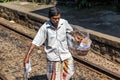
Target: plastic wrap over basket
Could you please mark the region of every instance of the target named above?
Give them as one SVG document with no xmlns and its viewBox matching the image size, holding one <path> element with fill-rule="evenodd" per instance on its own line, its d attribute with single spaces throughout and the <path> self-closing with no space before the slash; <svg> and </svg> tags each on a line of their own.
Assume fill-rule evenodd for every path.
<svg viewBox="0 0 120 80">
<path fill-rule="evenodd" d="M 68 44 L 70 50 L 71 48 L 72 52 L 75 52 L 82 55 L 83 53 L 84 55 L 87 54 L 90 49 L 92 41 L 90 40 L 88 31 L 84 28 L 75 26 L 72 28 L 74 29 L 73 33 L 79 36 L 80 36 L 81 40 L 80 42 L 77 42 L 72 35 L 68 34 L 67 33 Z"/>
</svg>

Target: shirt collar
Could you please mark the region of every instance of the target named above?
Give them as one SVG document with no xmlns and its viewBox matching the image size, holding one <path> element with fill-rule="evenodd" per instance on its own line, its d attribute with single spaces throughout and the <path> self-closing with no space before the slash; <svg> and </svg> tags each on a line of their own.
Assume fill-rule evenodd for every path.
<svg viewBox="0 0 120 80">
<path fill-rule="evenodd" d="M 61 27 L 62 27 L 63 23 L 62 19 L 59 20 L 58 29 Z"/>
<path fill-rule="evenodd" d="M 55 28 L 50 21 L 50 19 L 47 23 L 47 27 L 50 27 L 55 29 Z M 58 30 L 63 24 L 63 23 L 62 19 L 60 19 L 58 25 Z"/>
</svg>

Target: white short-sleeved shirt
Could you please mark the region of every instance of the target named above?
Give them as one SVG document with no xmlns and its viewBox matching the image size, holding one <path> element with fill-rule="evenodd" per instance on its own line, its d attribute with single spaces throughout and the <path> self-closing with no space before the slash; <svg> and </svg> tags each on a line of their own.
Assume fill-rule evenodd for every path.
<svg viewBox="0 0 120 80">
<path fill-rule="evenodd" d="M 67 37 L 66 39 L 67 33 L 68 33 L 74 30 L 72 28 L 70 25 L 67 21 L 68 20 L 60 19 L 59 22 L 57 30 L 51 23 L 50 20 L 44 23 L 40 28 L 33 41 L 31 42 L 37 46 L 39 46 L 43 44 L 44 42 L 45 44 L 45 51 L 47 54 L 47 56 L 48 60 L 53 61 L 57 61 L 64 60 L 70 57 L 71 57 L 71 53 L 69 52 L 67 42 Z"/>
</svg>

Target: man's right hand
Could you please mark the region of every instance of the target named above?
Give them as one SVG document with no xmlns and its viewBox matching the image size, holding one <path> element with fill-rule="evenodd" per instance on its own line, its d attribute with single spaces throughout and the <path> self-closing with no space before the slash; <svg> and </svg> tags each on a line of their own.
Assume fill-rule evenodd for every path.
<svg viewBox="0 0 120 80">
<path fill-rule="evenodd" d="M 30 49 L 29 49 L 27 54 L 26 55 L 24 59 L 24 63 L 23 64 L 25 68 L 26 63 L 30 62 L 29 61 L 29 58 L 31 53 L 35 47 L 35 45 L 33 44 L 31 44 Z"/>
<path fill-rule="evenodd" d="M 29 56 L 27 54 L 24 59 L 24 64 L 23 62 L 25 68 L 26 63 L 30 62 L 29 61 Z"/>
<path fill-rule="evenodd" d="M 74 34 L 74 38 L 79 44 L 83 39 L 83 37 L 76 34 Z"/>
</svg>

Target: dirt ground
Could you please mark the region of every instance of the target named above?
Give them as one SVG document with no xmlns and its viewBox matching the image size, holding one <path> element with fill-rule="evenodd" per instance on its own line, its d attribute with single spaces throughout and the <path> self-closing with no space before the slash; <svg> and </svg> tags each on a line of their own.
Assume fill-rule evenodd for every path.
<svg viewBox="0 0 120 80">
<path fill-rule="evenodd" d="M 63 18 L 67 19 L 70 24 L 78 25 L 86 28 L 98 31 L 104 33 L 120 37 L 120 22 L 119 24 L 120 19 L 120 15 L 116 12 L 112 10 L 108 9 L 105 10 L 101 9 L 97 9 L 96 11 L 91 9 L 84 9 L 80 10 L 73 8 L 63 7 L 57 6 L 59 7 L 61 11 L 62 17 Z M 22 61 L 23 63 L 23 56 L 26 55 L 22 52 L 25 51 L 28 47 L 27 43 L 26 45 L 26 39 L 23 46 L 20 46 L 21 43 L 24 43 L 20 40 L 23 38 L 19 37 L 17 40 L 17 38 L 10 33 L 11 34 L 10 38 L 14 40 L 16 40 L 12 43 L 11 44 L 7 36 L 3 38 L 6 40 L 3 40 L 1 39 L 1 56 L 5 56 L 1 58 L 2 64 L 3 64 L 1 68 L 0 67 L 1 73 L 6 71 L 5 75 L 7 75 L 9 77 L 14 76 L 11 78 L 15 78 L 17 80 L 21 80 L 23 78 L 23 74 L 22 76 L 21 71 L 23 69 L 22 65 L 23 67 Z M 47 17 L 48 7 L 52 6 L 50 5 L 39 5 L 23 2 L 16 2 L 12 3 L 3 3 L 6 5 L 10 7 L 18 8 L 19 10 L 30 11 L 28 12 L 32 13 L 45 16 Z M 42 62 L 44 57 L 40 56 L 37 55 L 39 54 L 35 54 L 31 57 L 35 58 L 34 59 L 32 63 L 34 62 L 33 67 L 34 67 L 32 75 L 35 74 L 44 74 L 42 76 L 42 78 L 46 77 L 44 75 L 46 71 L 45 71 L 44 67 L 42 67 L 38 70 L 40 70 L 40 72 L 36 71 L 39 69 L 36 69 L 38 67 L 39 68 L 39 66 L 35 64 L 44 65 L 46 66 L 46 64 L 42 63 L 40 63 L 34 60 L 38 60 Z M 3 53 L 6 53 L 6 48 L 9 49 L 10 54 L 8 55 Z M 16 42 L 20 44 L 14 45 L 13 44 L 13 43 L 15 44 Z M 5 36 L 2 33 L 1 34 L 1 36 Z M 4 43 L 2 41 L 6 41 L 5 45 Z M 8 66 L 7 67 L 3 69 L 4 66 Z M 35 53 L 41 52 L 36 50 L 37 51 Z M 13 57 L 19 57 L 14 59 Z M 17 60 L 13 62 L 10 62 L 14 60 Z M 14 54 L 14 53 L 19 53 L 15 55 Z M 38 78 L 38 76 L 34 76 L 37 78 Z M 6 45 L 7 45 L 7 47 L 3 46 Z M 36 59 L 36 58 L 40 58 L 41 59 Z M 18 40 L 19 39 L 20 42 L 18 42 Z M 11 56 L 12 53 L 12 55 L 14 55 L 15 56 Z M 88 74 L 88 72 L 86 71 L 87 73 L 85 74 Z M 11 79 L 9 80 L 13 80 L 15 79 Z M 20 50 L 18 49 L 23 48 Z M 4 61 L 4 62 L 2 61 L 3 59 Z M 17 64 L 19 66 L 16 66 Z M 31 79 L 33 78 L 34 79 L 32 76 Z M 0 31 L 2 32 L 3 30 Z M 13 46 L 9 46 L 12 45 L 13 45 Z M 2 45 L 3 43 L 4 45 Z M 16 48 L 17 46 L 17 50 Z M 13 66 L 14 64 L 15 66 Z M 78 69 L 77 71 L 79 71 Z M 12 76 L 11 74 L 12 72 Z M 26 47 L 27 45 L 27 48 Z M 10 48 L 7 48 L 8 47 Z M 9 62 L 6 62 L 7 61 Z M 22 67 L 19 67 L 20 66 Z"/>
</svg>

